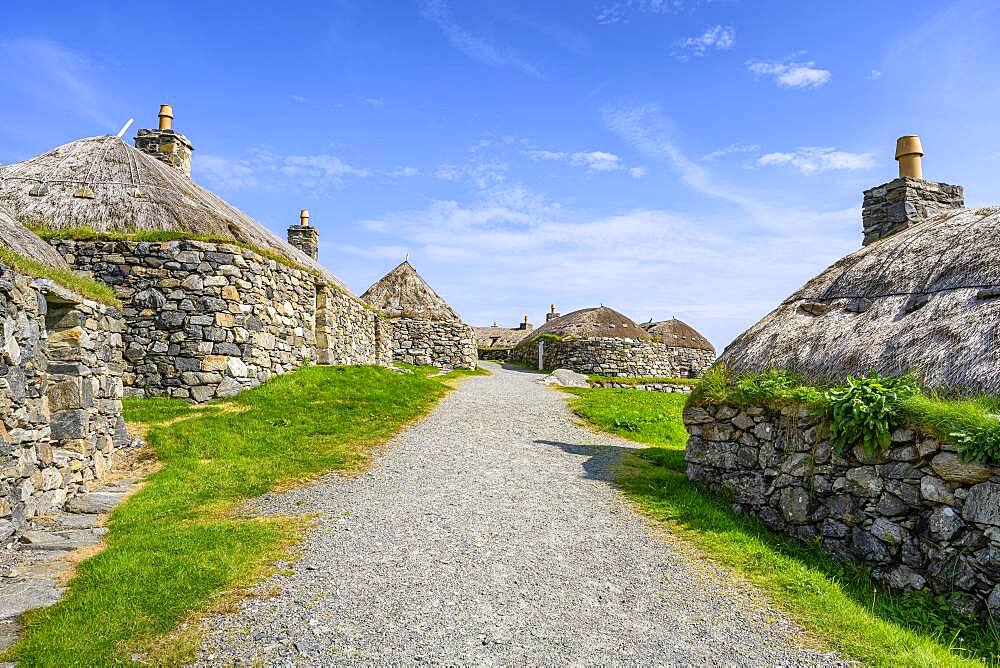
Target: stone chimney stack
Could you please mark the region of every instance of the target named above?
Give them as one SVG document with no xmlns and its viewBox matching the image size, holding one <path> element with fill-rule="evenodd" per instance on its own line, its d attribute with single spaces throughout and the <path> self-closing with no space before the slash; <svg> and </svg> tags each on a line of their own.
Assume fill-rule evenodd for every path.
<svg viewBox="0 0 1000 668">
<path fill-rule="evenodd" d="M 185 176 L 190 177 L 193 146 L 190 140 L 182 134 L 172 129 L 173 113 L 171 105 L 165 104 L 160 106 L 158 130 L 139 129 L 134 139 L 135 148 L 156 158 L 161 161 L 182 172 Z"/>
<path fill-rule="evenodd" d="M 529 319 L 528 315 L 525 315 L 522 322 L 519 325 L 518 329 L 523 330 L 530 331 L 533 329 L 533 325 L 529 323 Z"/>
<path fill-rule="evenodd" d="M 300 221 L 298 225 L 292 225 L 287 228 L 287 242 L 315 260 L 318 258 L 318 248 L 319 236 L 317 230 L 309 225 L 309 211 L 303 208 L 300 212 Z"/>
<path fill-rule="evenodd" d="M 555 318 L 560 317 L 560 313 L 556 311 L 556 304 L 551 304 L 550 312 L 546 314 L 546 322 Z"/>
<path fill-rule="evenodd" d="M 906 135 L 898 139 L 895 157 L 899 164 L 899 177 L 887 183 L 865 191 L 862 211 L 864 246 L 892 235 L 918 222 L 964 205 L 963 187 L 923 179 L 922 164 L 923 149 L 919 137 L 915 135 Z"/>
</svg>

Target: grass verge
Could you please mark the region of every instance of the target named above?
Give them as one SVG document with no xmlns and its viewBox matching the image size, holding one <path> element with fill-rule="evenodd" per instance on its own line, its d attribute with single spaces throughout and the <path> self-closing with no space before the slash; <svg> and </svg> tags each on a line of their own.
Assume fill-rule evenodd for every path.
<svg viewBox="0 0 1000 668">
<path fill-rule="evenodd" d="M 691 386 L 695 386 L 699 384 L 699 379 L 693 378 L 650 377 L 613 377 L 597 375 L 589 375 L 588 380 L 592 383 L 613 383 L 627 385 L 654 384 L 660 383 Z"/>
<path fill-rule="evenodd" d="M 754 518 L 734 513 L 725 499 L 701 492 L 687 480 L 683 454 L 687 435 L 681 417 L 685 396 L 617 389 L 572 389 L 571 408 L 600 429 L 652 446 L 624 456 L 614 481 L 641 511 L 710 558 L 763 589 L 769 599 L 829 647 L 847 657 L 877 666 L 967 666 L 1000 665 L 1000 640 L 995 629 L 952 613 L 946 601 L 923 594 L 899 595 L 880 589 L 863 569 L 839 562 L 824 554 L 818 545 L 804 544 L 771 531 Z"/>
<path fill-rule="evenodd" d="M 98 302 L 118 308 L 122 306 L 114 291 L 110 286 L 87 277 L 80 276 L 69 270 L 53 268 L 18 254 L 4 247 L 0 247 L 0 261 L 10 265 L 13 269 L 21 273 L 32 277 L 49 279 L 83 296 Z"/>
<path fill-rule="evenodd" d="M 328 470 L 354 471 L 364 467 L 372 451 L 408 422 L 426 413 L 449 388 L 442 380 L 420 373 L 400 374 L 376 367 L 312 367 L 278 377 L 224 402 L 198 407 L 171 398 L 126 401 L 126 418 L 143 430 L 162 468 L 150 476 L 146 485 L 113 513 L 104 551 L 81 563 L 62 601 L 24 616 L 25 633 L 3 658 L 23 666 L 89 666 L 127 664 L 134 652 L 146 652 L 190 614 L 218 603 L 233 589 L 248 586 L 266 574 L 300 534 L 307 520 L 294 517 L 251 518 L 239 515 L 236 504 L 280 486 L 306 480 Z"/>
</svg>

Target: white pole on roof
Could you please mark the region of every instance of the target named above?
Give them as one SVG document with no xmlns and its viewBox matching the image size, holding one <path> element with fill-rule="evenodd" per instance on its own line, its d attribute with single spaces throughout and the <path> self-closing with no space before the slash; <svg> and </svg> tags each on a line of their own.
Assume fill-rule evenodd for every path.
<svg viewBox="0 0 1000 668">
<path fill-rule="evenodd" d="M 122 127 L 119 131 L 116 136 L 120 140 L 126 132 L 133 123 L 135 118 L 129 118 L 128 120 Z"/>
</svg>

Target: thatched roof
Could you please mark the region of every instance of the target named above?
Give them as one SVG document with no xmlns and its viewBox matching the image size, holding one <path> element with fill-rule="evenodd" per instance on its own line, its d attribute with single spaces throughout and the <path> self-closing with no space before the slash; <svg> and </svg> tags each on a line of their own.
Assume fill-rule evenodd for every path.
<svg viewBox="0 0 1000 668">
<path fill-rule="evenodd" d="M 0 206 L 0 244 L 17 254 L 53 269 L 69 269 L 68 265 L 63 258 L 53 247 L 16 221 L 13 215 L 4 208 Z"/>
<path fill-rule="evenodd" d="M 693 328 L 684 322 L 675 318 L 665 321 L 644 323 L 640 327 L 648 333 L 659 338 L 665 344 L 670 346 L 704 350 L 714 353 L 715 349 L 710 342 Z"/>
<path fill-rule="evenodd" d="M 474 330 L 477 346 L 481 348 L 490 347 L 513 347 L 522 340 L 532 333 L 533 330 L 516 328 L 490 327 L 475 327 Z"/>
<path fill-rule="evenodd" d="M 242 212 L 195 183 L 179 171 L 136 149 L 114 136 L 107 135 L 82 139 L 58 147 L 44 154 L 0 168 L 0 203 L 6 204 L 22 225 L 38 224 L 57 229 L 88 228 L 101 232 L 132 233 L 146 231 L 169 231 L 206 235 L 220 239 L 233 240 L 279 253 L 299 264 L 317 271 L 328 281 L 349 293 L 345 285 L 317 262 L 289 244 Z"/>
<path fill-rule="evenodd" d="M 405 318 L 438 321 L 450 321 L 461 322 L 461 318 L 422 278 L 408 261 L 404 261 L 374 284 L 362 295 L 362 299 L 391 318 Z"/>
<path fill-rule="evenodd" d="M 1000 392 L 1000 266 L 1000 208 L 974 210 L 960 209 L 936 216 L 848 255 L 817 276 L 729 345 L 720 358 L 735 370 L 758 370 L 769 367 L 789 368 L 816 380 L 836 380 L 873 369 L 892 375 L 914 372 L 928 386 L 949 388 L 963 392 Z"/>
<path fill-rule="evenodd" d="M 651 339 L 650 335 L 645 332 L 629 318 L 610 308 L 601 306 L 578 310 L 548 321 L 533 331 L 526 340 L 532 340 L 543 334 L 550 334 L 583 338 L 610 337 L 640 339 Z"/>
</svg>

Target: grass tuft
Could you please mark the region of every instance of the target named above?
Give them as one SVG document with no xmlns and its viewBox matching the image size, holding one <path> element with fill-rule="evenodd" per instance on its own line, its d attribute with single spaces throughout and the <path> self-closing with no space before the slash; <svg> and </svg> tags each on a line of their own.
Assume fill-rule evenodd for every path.
<svg viewBox="0 0 1000 668">
<path fill-rule="evenodd" d="M 0 247 L 0 261 L 9 265 L 15 270 L 25 275 L 52 280 L 66 288 L 97 302 L 112 306 L 116 308 L 121 308 L 122 304 L 111 287 L 96 280 L 78 275 L 67 269 L 59 269 L 53 268 L 16 253 L 5 247 Z"/>
<path fill-rule="evenodd" d="M 600 429 L 652 446 L 624 456 L 614 481 L 638 509 L 709 558 L 763 589 L 771 601 L 831 648 L 845 656 L 876 666 L 967 666 L 1000 665 L 1000 638 L 995 627 L 954 614 L 945 600 L 922 593 L 895 594 L 878 587 L 865 570 L 831 559 L 818 544 L 805 544 L 769 530 L 755 518 L 734 513 L 725 498 L 704 493 L 687 480 L 684 450 L 687 436 L 682 420 L 683 396 L 616 389 L 572 389 L 571 409 Z M 714 392 L 710 371 L 707 392 Z"/>
<path fill-rule="evenodd" d="M 421 374 L 399 374 L 375 367 L 337 367 L 311 366 L 273 379 L 230 400 L 197 407 L 175 399 L 128 399 L 125 417 L 144 432 L 162 467 L 150 476 L 146 485 L 113 513 L 104 551 L 81 563 L 62 601 L 24 616 L 25 635 L 2 658 L 26 666 L 87 666 L 129 663 L 132 652 L 145 651 L 195 611 L 203 610 L 225 598 L 228 591 L 248 586 L 266 574 L 297 539 L 307 520 L 288 517 L 247 518 L 235 512 L 238 503 L 276 488 L 309 479 L 329 470 L 355 471 L 365 466 L 374 447 L 426 412 L 449 389 L 445 383 Z"/>
</svg>

